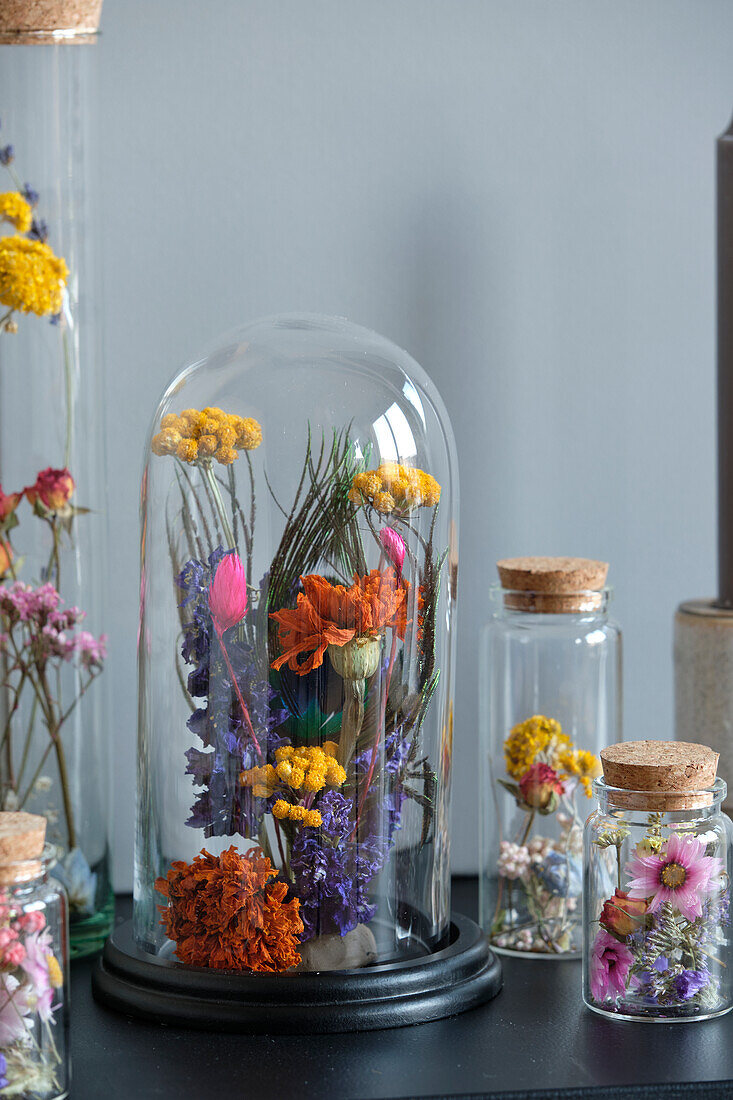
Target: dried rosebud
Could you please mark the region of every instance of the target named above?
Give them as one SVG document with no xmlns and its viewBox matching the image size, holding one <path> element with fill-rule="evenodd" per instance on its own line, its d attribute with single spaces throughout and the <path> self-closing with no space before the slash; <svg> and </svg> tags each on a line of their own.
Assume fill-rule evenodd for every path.
<svg viewBox="0 0 733 1100">
<path fill-rule="evenodd" d="M 646 923 L 647 903 L 644 898 L 631 898 L 623 891 L 616 888 L 614 896 L 604 903 L 600 919 L 600 925 L 610 933 L 620 940 L 624 940 L 626 936 L 644 927 Z"/>
<path fill-rule="evenodd" d="M 17 508 L 23 494 L 21 493 L 15 493 L 5 494 L 0 484 L 0 525 L 4 525 L 6 520 L 11 517 Z"/>
<path fill-rule="evenodd" d="M 551 812 L 557 804 L 558 796 L 562 794 L 564 790 L 563 784 L 554 769 L 547 764 L 538 762 L 531 765 L 519 782 L 519 789 L 526 805 L 541 812 Z"/>
<path fill-rule="evenodd" d="M 56 513 L 62 512 L 68 509 L 70 499 L 75 489 L 75 483 L 68 469 L 54 469 L 49 467 L 38 474 L 34 485 L 25 489 L 25 493 L 31 505 L 36 508 L 40 504 L 46 511 Z"/>
</svg>

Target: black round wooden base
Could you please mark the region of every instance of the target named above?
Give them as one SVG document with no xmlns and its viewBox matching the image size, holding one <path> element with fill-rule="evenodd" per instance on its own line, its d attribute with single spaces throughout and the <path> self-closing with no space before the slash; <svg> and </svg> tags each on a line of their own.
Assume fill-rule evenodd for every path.
<svg viewBox="0 0 733 1100">
<path fill-rule="evenodd" d="M 160 1023 L 221 1031 L 282 1034 L 355 1031 L 406 1026 L 458 1014 L 486 1002 L 498 993 L 502 986 L 501 964 L 490 950 L 485 935 L 474 922 L 459 914 L 452 914 L 448 946 L 419 959 L 336 972 L 250 975 L 191 968 L 158 959 L 135 946 L 130 921 L 116 927 L 93 974 L 94 999 L 118 1011 Z"/>
</svg>

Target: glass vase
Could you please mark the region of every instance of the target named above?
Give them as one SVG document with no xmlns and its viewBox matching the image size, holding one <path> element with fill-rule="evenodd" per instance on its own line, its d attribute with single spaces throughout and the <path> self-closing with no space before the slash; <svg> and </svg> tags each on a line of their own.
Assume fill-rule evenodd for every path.
<svg viewBox="0 0 733 1100">
<path fill-rule="evenodd" d="M 581 950 L 582 823 L 589 810 L 592 778 L 600 772 L 599 750 L 621 736 L 621 634 L 608 615 L 610 592 L 605 586 L 606 564 L 578 559 L 527 558 L 498 563 L 503 585 L 491 590 L 492 615 L 483 632 L 480 663 L 481 717 L 480 748 L 480 920 L 496 951 L 528 957 L 578 957 Z"/>
<path fill-rule="evenodd" d="M 589 1009 L 615 1019 L 668 1023 L 705 1019 L 729 1011 L 733 1004 L 730 892 L 732 826 L 721 807 L 726 795 L 726 782 L 714 778 L 714 760 L 709 781 L 698 789 L 676 791 L 667 778 L 651 790 L 614 786 L 607 777 L 594 780 L 595 808 L 585 826 L 584 861 L 584 901 L 583 998 Z M 648 741 L 614 746 L 629 760 L 629 750 L 656 756 L 655 768 L 667 767 L 664 757 L 688 748 L 699 755 L 702 746 Z M 687 784 L 692 770 L 679 776 Z"/>
<path fill-rule="evenodd" d="M 91 953 L 101 946 L 111 926 L 113 910 L 109 857 L 110 794 L 108 761 L 109 705 L 106 677 L 102 677 L 107 569 L 106 471 L 102 364 L 91 204 L 90 113 L 95 84 L 95 33 L 85 24 L 82 33 L 46 30 L 0 35 L 0 192 L 0 395 L 0 552 L 3 571 L 2 615 L 3 729 L 0 764 L 3 807 L 44 814 L 58 859 L 51 871 L 68 890 L 72 957 Z"/>
</svg>

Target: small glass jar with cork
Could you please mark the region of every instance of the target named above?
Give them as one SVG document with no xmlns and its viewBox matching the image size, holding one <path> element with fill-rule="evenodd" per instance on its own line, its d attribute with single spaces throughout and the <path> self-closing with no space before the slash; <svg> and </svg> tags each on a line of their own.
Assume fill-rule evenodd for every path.
<svg viewBox="0 0 733 1100">
<path fill-rule="evenodd" d="M 507 954 L 551 958 L 579 957 L 581 949 L 582 822 L 589 812 L 592 779 L 600 773 L 599 749 L 621 738 L 621 632 L 607 616 L 611 593 L 606 585 L 607 563 L 584 558 L 511 558 L 497 563 L 501 584 L 491 590 L 492 615 L 483 632 L 480 668 L 480 766 L 481 855 L 480 918 L 494 949 Z"/>
<path fill-rule="evenodd" d="M 727 784 L 716 776 L 718 754 L 706 746 L 684 742 L 638 741 L 613 745 L 601 751 L 603 775 L 592 784 L 598 805 L 586 823 L 584 845 L 584 900 L 583 999 L 590 1009 L 616 1019 L 667 1022 L 707 1019 L 725 1013 L 733 1007 L 730 924 L 731 821 L 721 810 Z"/>
<path fill-rule="evenodd" d="M 61 1100 L 69 1094 L 69 1068 L 67 1032 L 68 914 L 64 888 L 46 872 L 53 863 L 56 855 L 45 844 L 46 821 L 43 817 L 22 812 L 1 812 L 0 817 L 0 1096 L 27 1097 L 36 1100 Z"/>
</svg>

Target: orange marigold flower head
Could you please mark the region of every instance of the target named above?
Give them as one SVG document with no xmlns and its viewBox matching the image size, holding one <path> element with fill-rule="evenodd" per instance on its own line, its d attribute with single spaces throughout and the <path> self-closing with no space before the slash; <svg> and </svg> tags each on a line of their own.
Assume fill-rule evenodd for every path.
<svg viewBox="0 0 733 1100">
<path fill-rule="evenodd" d="M 356 490 L 364 491 L 368 483 L 371 473 L 369 472 L 361 472 L 354 476 L 352 483 L 352 488 Z"/>
<path fill-rule="evenodd" d="M 175 956 L 187 965 L 212 968 L 261 972 L 282 972 L 300 963 L 299 937 L 303 930 L 298 899 L 288 900 L 288 887 L 283 881 L 274 881 L 277 871 L 259 847 L 242 854 L 232 846 L 218 857 L 203 850 L 190 864 L 183 861 L 173 862 L 165 878 L 157 879 L 155 886 L 168 902 L 160 907 L 161 921 L 169 938 L 176 944 Z"/>
<path fill-rule="evenodd" d="M 321 826 L 323 821 L 321 813 L 316 810 L 307 811 L 303 819 L 303 825 L 307 827 L 315 827 L 317 828 Z"/>
<path fill-rule="evenodd" d="M 180 432 L 180 429 L 182 425 L 181 418 L 175 414 L 169 413 L 163 416 L 161 420 L 160 426 L 162 430 L 169 429 L 174 429 Z"/>
<path fill-rule="evenodd" d="M 218 422 L 225 418 L 227 416 L 220 407 L 205 407 L 202 411 L 203 415 Z"/>
<path fill-rule="evenodd" d="M 298 790 L 302 785 L 305 777 L 304 770 L 298 767 L 293 767 L 290 777 L 288 781 L 289 786 L 295 790 Z"/>
<path fill-rule="evenodd" d="M 290 804 L 282 798 L 275 801 L 272 807 L 272 813 L 275 818 L 280 819 L 284 819 L 289 816 Z"/>
<path fill-rule="evenodd" d="M 360 505 L 363 501 L 363 497 L 361 491 L 357 488 L 351 488 L 347 494 L 347 498 L 349 502 L 356 505 Z"/>
<path fill-rule="evenodd" d="M 302 822 L 305 818 L 307 812 L 305 807 L 301 805 L 294 805 L 289 807 L 289 819 L 298 822 Z"/>
<path fill-rule="evenodd" d="M 285 609 L 270 614 L 278 625 L 278 638 L 283 653 L 271 665 L 276 670 L 286 663 L 291 670 L 302 676 L 321 665 L 328 646 L 344 647 L 354 639 L 367 637 L 378 638 L 386 627 L 398 625 L 404 617 L 402 609 L 407 590 L 406 583 L 399 584 L 393 569 L 373 570 L 363 577 L 355 576 L 353 584 L 349 588 L 331 583 L 317 574 L 301 577 L 303 591 L 297 595 L 296 609 Z"/>
<path fill-rule="evenodd" d="M 325 754 L 330 757 L 336 757 L 339 747 L 338 743 L 334 741 L 328 740 L 323 743 L 322 748 Z"/>
<path fill-rule="evenodd" d="M 177 457 L 183 461 L 189 463 L 195 462 L 198 456 L 198 444 L 196 440 L 192 438 L 186 438 L 181 441 L 176 450 Z"/>
<path fill-rule="evenodd" d="M 292 763 L 288 760 L 281 760 L 276 766 L 277 775 L 282 780 L 287 783 L 291 778 L 293 767 Z"/>
<path fill-rule="evenodd" d="M 283 761 L 289 758 L 293 753 L 293 746 L 280 746 L 275 751 L 274 755 L 277 762 Z"/>
</svg>

